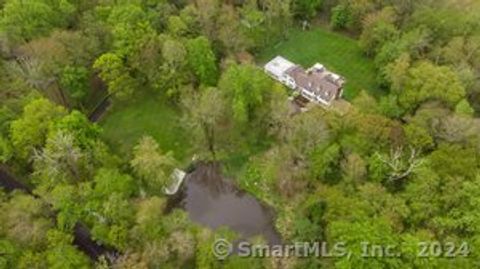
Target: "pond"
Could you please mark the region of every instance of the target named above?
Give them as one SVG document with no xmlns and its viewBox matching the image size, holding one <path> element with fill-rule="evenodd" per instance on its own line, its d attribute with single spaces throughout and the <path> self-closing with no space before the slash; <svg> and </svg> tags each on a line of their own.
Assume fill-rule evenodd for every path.
<svg viewBox="0 0 480 269">
<path fill-rule="evenodd" d="M 272 209 L 262 204 L 251 195 L 239 189 L 232 181 L 224 178 L 219 164 L 201 164 L 196 167 L 195 170 L 187 175 L 180 190 L 174 198 L 174 206 L 180 207 L 186 210 L 191 220 L 214 229 L 225 226 L 240 234 L 244 239 L 259 235 L 263 236 L 269 244 L 281 244 L 281 238 L 274 226 L 274 213 Z"/>
</svg>

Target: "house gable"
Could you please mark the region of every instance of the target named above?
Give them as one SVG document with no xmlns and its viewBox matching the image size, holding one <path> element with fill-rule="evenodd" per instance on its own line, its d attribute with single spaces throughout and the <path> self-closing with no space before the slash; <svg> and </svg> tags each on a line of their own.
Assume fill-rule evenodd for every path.
<svg viewBox="0 0 480 269">
<path fill-rule="evenodd" d="M 343 90 L 342 90 L 345 80 L 340 76 L 327 70 L 323 65 L 317 63 L 307 70 L 300 66 L 292 63 L 281 56 L 277 56 L 271 61 L 265 65 L 265 71 L 275 79 L 295 90 L 311 101 L 328 105 L 335 99 L 337 99 L 341 97 Z"/>
</svg>

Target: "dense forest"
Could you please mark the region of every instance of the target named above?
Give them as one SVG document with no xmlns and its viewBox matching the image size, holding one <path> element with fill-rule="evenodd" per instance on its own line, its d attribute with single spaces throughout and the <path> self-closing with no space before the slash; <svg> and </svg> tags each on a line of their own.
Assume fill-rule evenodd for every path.
<svg viewBox="0 0 480 269">
<path fill-rule="evenodd" d="M 480 2 L 473 0 L 0 0 L 0 268 L 480 268 Z M 221 236 L 233 240 L 240 235 L 230 228 L 210 229 L 191 220 L 184 209 L 170 206 L 170 198 L 163 192 L 175 167 L 185 169 L 193 163 L 216 163 L 236 186 L 275 211 L 274 225 L 284 242 L 344 242 L 351 252 L 345 257 L 229 257 L 220 261 L 212 252 L 212 243 Z M 347 82 L 345 106 L 329 109 L 310 103 L 306 113 L 291 113 L 290 90 L 268 77 L 262 70 L 264 52 L 275 53 L 288 41 L 299 46 L 287 51 L 293 55 L 305 53 L 331 35 L 359 50 L 357 57 L 373 68 L 355 69 L 354 58 L 334 46 L 328 53 L 341 59 Z M 360 243 L 398 245 L 401 256 L 364 258 Z M 79 224 L 94 244 L 105 251 L 95 256 L 80 246 Z M 303 35 L 312 34 L 320 42 L 302 42 Z M 322 57 L 311 54 L 311 62 L 322 62 Z M 260 236 L 250 240 L 261 242 L 266 240 Z M 361 83 L 371 76 L 371 82 Z"/>
</svg>

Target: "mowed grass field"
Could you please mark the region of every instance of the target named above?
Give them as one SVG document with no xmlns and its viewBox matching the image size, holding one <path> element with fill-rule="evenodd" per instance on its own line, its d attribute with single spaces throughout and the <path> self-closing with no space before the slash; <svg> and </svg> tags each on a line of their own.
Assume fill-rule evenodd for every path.
<svg viewBox="0 0 480 269">
<path fill-rule="evenodd" d="M 169 151 L 173 151 L 177 160 L 183 163 L 189 159 L 188 150 L 190 147 L 186 131 L 181 125 L 180 118 L 180 112 L 176 109 L 155 97 L 156 96 L 146 95 L 125 104 L 118 103 L 111 109 L 99 123 L 104 128 L 103 135 L 104 139 L 109 143 L 115 152 L 123 157 L 127 156 L 131 157 L 133 147 L 143 135 L 149 135 L 155 138 L 163 152 Z"/>
<path fill-rule="evenodd" d="M 373 61 L 364 55 L 356 40 L 341 34 L 329 31 L 315 26 L 313 29 L 306 31 L 296 28 L 291 30 L 287 40 L 270 47 L 262 52 L 257 57 L 258 64 L 264 64 L 274 57 L 280 55 L 295 63 L 302 65 L 305 69 L 317 62 L 323 64 L 328 69 L 346 78 L 347 82 L 344 92 L 344 98 L 350 100 L 356 96 L 361 90 L 365 90 L 370 93 L 376 96 L 381 94 L 375 79 L 376 75 Z"/>
<path fill-rule="evenodd" d="M 307 68 L 318 61 L 331 70 L 347 78 L 347 82 L 343 96 L 348 100 L 352 99 L 363 89 L 378 96 L 380 92 L 375 82 L 375 71 L 372 60 L 364 56 L 355 39 L 320 28 L 307 31 L 303 31 L 299 29 L 292 29 L 288 39 L 269 48 L 257 56 L 257 62 L 262 65 L 275 56 L 280 55 Z M 103 137 L 119 155 L 131 157 L 133 147 L 143 135 L 149 135 L 155 138 L 163 151 L 173 151 L 176 159 L 185 163 L 191 156 L 188 131 L 180 125 L 180 111 L 153 95 L 145 95 L 123 104 L 117 102 L 111 110 L 104 117 L 100 123 L 104 130 Z M 245 161 L 251 150 L 239 149 L 239 152 L 232 154 L 232 158 L 226 161 L 233 167 L 238 166 Z"/>
</svg>

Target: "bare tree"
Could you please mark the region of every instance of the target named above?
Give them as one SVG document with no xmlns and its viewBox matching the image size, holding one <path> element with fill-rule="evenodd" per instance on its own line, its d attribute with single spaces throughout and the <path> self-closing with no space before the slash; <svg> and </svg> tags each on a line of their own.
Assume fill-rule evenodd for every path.
<svg viewBox="0 0 480 269">
<path fill-rule="evenodd" d="M 67 98 L 62 90 L 58 86 L 56 77 L 52 76 L 46 76 L 41 62 L 36 59 L 31 57 L 21 56 L 22 57 L 17 57 L 15 62 L 10 62 L 9 68 L 13 70 L 13 74 L 25 80 L 28 85 L 29 86 L 37 90 L 42 94 L 51 100 L 64 106 L 68 108 L 69 106 Z"/>
<path fill-rule="evenodd" d="M 401 180 L 407 177 L 411 174 L 422 164 L 423 160 L 418 158 L 419 152 L 411 146 L 409 154 L 404 151 L 402 146 L 396 148 L 392 148 L 390 152 L 390 157 L 386 158 L 377 153 L 378 158 L 383 162 L 389 166 L 390 170 L 389 177 L 389 181 L 396 181 Z"/>
<path fill-rule="evenodd" d="M 37 173 L 40 172 L 48 178 L 59 179 L 72 178 L 77 181 L 81 181 L 80 163 L 84 159 L 84 155 L 78 147 L 74 145 L 74 139 L 72 135 L 60 132 L 59 131 L 56 135 L 48 139 L 46 147 L 40 152 L 36 151 L 34 157 Z"/>
</svg>

